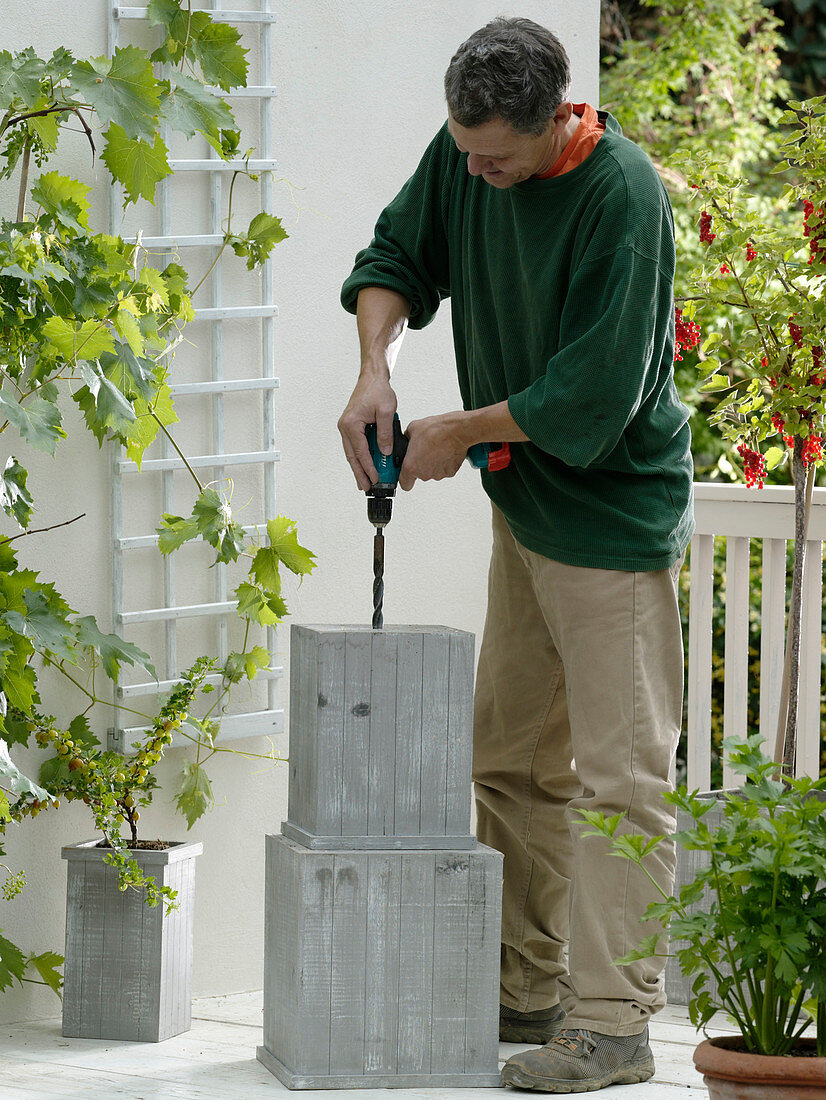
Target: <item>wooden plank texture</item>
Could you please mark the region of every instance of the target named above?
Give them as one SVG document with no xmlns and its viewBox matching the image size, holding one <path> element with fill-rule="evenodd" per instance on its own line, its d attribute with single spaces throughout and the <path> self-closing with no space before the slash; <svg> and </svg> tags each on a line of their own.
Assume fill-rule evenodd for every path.
<svg viewBox="0 0 826 1100">
<path fill-rule="evenodd" d="M 67 860 L 67 941 L 64 996 L 64 1034 L 78 1037 L 153 1042 L 175 1035 L 191 1026 L 192 915 L 194 894 L 194 858 L 201 850 L 201 844 L 181 845 L 166 852 L 137 853 L 139 867 L 178 890 L 178 908 L 166 917 L 164 905 L 151 908 L 145 904 L 142 892 L 118 890 L 116 870 L 103 862 L 105 852 L 92 842 L 64 848 L 63 855 Z"/>
<path fill-rule="evenodd" d="M 501 900 L 501 855 L 481 845 L 474 851 L 325 852 L 306 849 L 282 836 L 268 838 L 267 915 L 265 952 L 264 1041 L 258 1059 L 291 1088 L 404 1087 L 405 1083 L 435 1086 L 448 1080 L 474 1087 L 494 1084 L 497 1071 L 499 943 Z"/>
<path fill-rule="evenodd" d="M 384 836 L 395 834 L 395 770 L 398 662 L 398 634 L 378 630 L 373 636 L 370 737 L 368 757 L 368 834 Z"/>
<path fill-rule="evenodd" d="M 437 856 L 435 866 L 433 974 L 433 1004 L 430 1042 L 431 1054 L 431 1073 L 445 1073 L 457 1070 L 457 1050 L 462 1052 L 461 1060 L 464 1065 L 468 970 L 469 854 L 444 853 Z"/>
<path fill-rule="evenodd" d="M 465 1041 L 465 1070 L 473 1073 L 478 1067 L 495 1065 L 498 1056 L 499 994 L 500 986 L 498 960 L 500 955 L 501 925 L 502 855 L 489 849 L 486 858 L 469 860 L 467 952 L 468 956 Z"/>
<path fill-rule="evenodd" d="M 423 660 L 422 757 L 420 831 L 425 834 L 436 835 L 446 832 L 446 810 L 447 732 L 449 721 L 449 639 L 447 635 L 431 634 L 424 637 Z"/>
<path fill-rule="evenodd" d="M 422 758 L 423 635 L 419 633 L 399 635 L 397 651 L 397 708 L 392 736 L 395 743 L 394 833 L 398 835 L 417 835 L 420 831 L 421 776 Z"/>
<path fill-rule="evenodd" d="M 367 869 L 364 859 L 355 858 L 347 852 L 334 856 L 334 885 L 331 973 L 330 1020 L 330 1064 L 338 1073 L 362 1075 L 365 1071 L 365 1014 L 368 959 L 372 957 L 372 944 L 369 940 L 367 895 L 363 879 Z"/>
<path fill-rule="evenodd" d="M 364 1070 L 370 1074 L 393 1075 L 397 1074 L 398 1017 L 400 882 L 400 858 L 397 854 L 369 853 L 367 857 L 367 941 L 369 945 L 369 963 L 366 976 L 364 1036 Z"/>
<path fill-rule="evenodd" d="M 435 884 L 435 859 L 424 855 L 418 858 L 404 858 L 401 868 L 399 992 L 398 1073 L 403 1074 L 430 1073 L 430 1036 L 432 1024 L 433 959 L 434 922 L 432 918 Z"/>
<path fill-rule="evenodd" d="M 315 802 L 313 785 L 317 759 L 316 723 L 318 706 L 317 645 L 313 632 L 300 626 L 291 625 L 290 692 L 289 771 L 288 818 L 306 826 L 313 831 L 317 831 L 314 816 Z"/>
<path fill-rule="evenodd" d="M 347 631 L 345 645 L 345 702 L 343 719 L 342 802 L 341 832 L 343 836 L 359 836 L 368 834 L 368 771 L 371 717 L 372 651 L 372 634 L 368 632 Z"/>
<path fill-rule="evenodd" d="M 726 548 L 725 623 L 725 670 L 723 715 L 724 737 L 744 741 L 748 733 L 749 614 L 749 539 L 728 537 Z M 723 787 L 729 788 L 743 783 L 743 777 L 734 772 L 724 762 Z"/>
<path fill-rule="evenodd" d="M 690 789 L 709 790 L 711 780 L 711 722 L 712 622 L 714 583 L 713 565 L 714 539 L 712 534 L 695 534 L 691 541 L 690 558 L 690 592 L 688 662 L 691 673 L 688 678 L 687 693 L 687 782 Z"/>
<path fill-rule="evenodd" d="M 283 832 L 300 843 L 320 848 L 333 847 L 332 836 L 351 838 L 342 847 L 381 847 L 381 838 L 388 838 L 387 847 L 405 847 L 389 837 L 450 837 L 442 847 L 466 847 L 458 838 L 463 836 L 470 841 L 470 771 L 472 747 L 473 636 L 444 627 L 400 627 L 377 632 L 365 627 L 292 627 L 289 809 Z"/>
<path fill-rule="evenodd" d="M 821 752 L 821 718 L 823 546 L 820 541 L 807 541 L 802 597 L 803 611 L 801 629 L 799 684 L 798 742 L 795 770 L 797 776 L 818 776 L 820 772 Z"/>
<path fill-rule="evenodd" d="M 300 933 L 297 940 L 298 988 L 296 1012 L 291 1025 L 297 1029 L 297 1043 L 301 1044 L 302 1058 L 308 1073 L 329 1073 L 332 930 L 333 854 L 312 852 L 293 846 L 291 853 L 296 859 L 298 868 L 297 899 L 299 904 Z"/>
<path fill-rule="evenodd" d="M 316 766 L 310 781 L 310 788 L 314 793 L 315 804 L 312 815 L 313 831 L 320 833 L 340 834 L 342 829 L 342 789 L 343 739 L 345 689 L 345 648 L 346 634 L 342 631 L 328 633 L 320 639 L 317 649 L 317 709 L 315 722 Z"/>
<path fill-rule="evenodd" d="M 446 768 L 446 808 L 445 831 L 450 834 L 469 830 L 471 806 L 471 788 L 474 657 L 474 639 L 472 635 L 455 632 L 449 636 L 448 718 Z"/>
</svg>

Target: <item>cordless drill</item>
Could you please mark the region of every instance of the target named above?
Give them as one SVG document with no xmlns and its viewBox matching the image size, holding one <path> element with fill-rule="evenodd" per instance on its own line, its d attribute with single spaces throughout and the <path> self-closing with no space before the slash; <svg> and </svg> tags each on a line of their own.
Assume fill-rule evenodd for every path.
<svg viewBox="0 0 826 1100">
<path fill-rule="evenodd" d="M 384 528 L 390 521 L 392 514 L 392 504 L 402 464 L 408 445 L 408 440 L 402 430 L 398 414 L 394 414 L 393 425 L 393 448 L 391 454 L 385 456 L 379 449 L 377 439 L 377 425 L 373 423 L 366 425 L 365 432 L 373 461 L 378 474 L 378 479 L 367 492 L 367 509 L 368 519 L 375 526 L 373 570 L 374 575 L 372 628 L 380 630 L 383 626 L 383 614 Z"/>
<path fill-rule="evenodd" d="M 375 526 L 373 569 L 374 576 L 372 628 L 383 629 L 383 618 L 384 528 L 391 520 L 393 499 L 409 441 L 402 431 L 398 414 L 394 414 L 393 427 L 393 445 L 391 454 L 385 456 L 379 449 L 377 439 L 377 427 L 375 423 L 366 425 L 365 431 L 372 459 L 378 474 L 378 479 L 367 492 L 367 508 L 368 520 Z M 504 469 L 510 464 L 511 453 L 509 443 L 478 443 L 468 449 L 467 459 L 474 468 L 492 471 Z"/>
</svg>

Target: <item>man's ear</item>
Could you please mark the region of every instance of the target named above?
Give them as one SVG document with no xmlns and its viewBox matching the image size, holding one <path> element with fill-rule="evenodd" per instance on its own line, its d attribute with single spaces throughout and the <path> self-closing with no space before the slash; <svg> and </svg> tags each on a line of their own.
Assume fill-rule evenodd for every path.
<svg viewBox="0 0 826 1100">
<path fill-rule="evenodd" d="M 553 121 L 555 126 L 565 126 L 569 121 L 573 113 L 573 103 L 570 101 L 563 101 L 556 110 Z"/>
</svg>

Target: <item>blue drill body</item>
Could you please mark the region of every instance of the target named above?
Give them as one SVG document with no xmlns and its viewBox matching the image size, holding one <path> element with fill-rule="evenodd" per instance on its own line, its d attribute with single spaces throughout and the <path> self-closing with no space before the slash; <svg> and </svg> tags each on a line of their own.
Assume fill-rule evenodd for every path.
<svg viewBox="0 0 826 1100">
<path fill-rule="evenodd" d="M 391 454 L 385 456 L 379 449 L 377 439 L 377 425 L 373 423 L 366 425 L 365 432 L 372 460 L 377 470 L 378 479 L 367 492 L 367 506 L 368 518 L 377 530 L 374 539 L 374 557 L 373 610 L 372 625 L 375 630 L 383 627 L 383 602 L 384 540 L 383 529 L 390 521 L 392 514 L 392 503 L 409 441 L 402 430 L 398 414 L 394 414 L 393 425 L 393 448 Z M 474 468 L 493 471 L 506 468 L 510 461 L 510 449 L 508 443 L 477 443 L 468 450 L 467 459 Z"/>
</svg>

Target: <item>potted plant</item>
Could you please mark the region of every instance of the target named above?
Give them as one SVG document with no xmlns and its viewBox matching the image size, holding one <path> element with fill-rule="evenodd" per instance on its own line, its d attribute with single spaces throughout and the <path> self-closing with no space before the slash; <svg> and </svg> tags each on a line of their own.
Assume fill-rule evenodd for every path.
<svg viewBox="0 0 826 1100">
<path fill-rule="evenodd" d="M 65 1005 L 69 1016 L 76 988 L 99 988 L 110 1004 L 120 988 L 102 961 L 121 934 L 110 926 L 85 938 L 94 912 L 105 909 L 108 918 L 122 900 L 141 927 L 137 941 L 148 945 L 148 922 L 178 921 L 182 943 L 191 937 L 191 920 L 172 880 L 181 878 L 182 844 L 134 852 L 140 808 L 149 802 L 157 782 L 153 771 L 175 731 L 196 747 L 196 758 L 186 766 L 177 804 L 190 826 L 211 802 L 203 757 L 228 750 L 214 744 L 228 691 L 269 663 L 269 652 L 252 637 L 252 629 L 278 622 L 288 613 L 281 592 L 280 565 L 301 576 L 313 569 L 313 555 L 298 543 L 294 523 L 282 516 L 268 520 L 266 542 L 249 536 L 233 516 L 229 483 L 202 484 L 170 431 L 176 420 L 168 379 L 183 327 L 194 317 L 191 298 L 210 273 L 194 288 L 178 262 L 156 269 L 141 244 L 94 231 L 90 186 L 55 171 L 41 171 L 55 152 L 62 127 L 79 128 L 123 192 L 125 205 L 154 198 L 157 183 L 171 171 L 163 131 L 202 136 L 224 160 L 238 159 L 240 138 L 231 109 L 219 93 L 246 85 L 247 62 L 237 29 L 177 0 L 150 0 L 148 22 L 160 31 L 160 46 L 150 55 L 135 45 L 115 48 L 112 58 L 77 59 L 63 46 L 46 60 L 28 49 L 14 55 L 1 51 L 0 180 L 19 173 L 15 220 L 0 222 L 0 434 L 54 457 L 65 434 L 64 402 L 74 401 L 96 441 L 117 440 L 137 465 L 157 435 L 164 434 L 193 478 L 195 498 L 190 516 L 162 515 L 157 526 L 160 553 L 169 554 L 189 540 L 201 539 L 214 548 L 216 562 L 239 564 L 237 598 L 242 643 L 219 668 L 207 657 L 195 663 L 155 713 L 141 714 L 147 732 L 128 755 L 103 751 L 89 724 L 92 708 L 113 706 L 97 686 L 100 672 L 115 681 L 122 664 L 141 665 L 155 676 L 148 654 L 75 612 L 57 589 L 24 561 L 23 541 L 34 532 L 34 507 L 25 460 L 10 454 L 0 474 L 0 506 L 17 531 L 0 539 L 0 777 L 9 746 L 38 744 L 50 751 L 37 788 L 17 790 L 14 802 L 0 803 L 0 828 L 77 798 L 88 805 L 101 838 L 63 851 L 70 866 Z M 286 235 L 278 218 L 262 210 L 241 233 L 231 223 L 232 194 L 239 171 L 232 172 L 222 249 L 230 248 L 254 269 Z M 70 1034 L 128 1037 L 99 1010 L 96 1021 Z M 132 934 L 112 948 L 135 978 Z M 56 720 L 47 710 L 49 693 L 62 713 L 79 698 L 80 710 L 70 722 Z M 161 1038 L 185 1018 L 188 1007 L 172 1024 L 157 1023 L 132 1038 Z M 142 982 L 140 996 L 123 987 L 123 998 L 147 1015 Z M 195 711 L 195 696 L 217 690 L 214 704 Z M 171 967 L 163 944 L 153 966 L 164 975 Z M 95 858 L 99 870 L 77 873 L 81 856 Z M 82 877 L 99 893 L 84 901 L 77 886 Z M 37 531 L 47 531 L 83 520 L 59 517 Z M 76 900 L 82 907 L 83 938 L 72 909 Z M 104 883 L 115 899 L 100 900 Z M 166 66 L 162 78 L 152 69 L 155 62 Z M 55 676 L 66 690 L 54 697 Z"/>
<path fill-rule="evenodd" d="M 731 1082 L 745 1081 L 749 1096 L 770 1095 L 826 1097 L 826 824 L 823 803 L 826 780 L 794 778 L 803 579 L 808 518 L 816 468 L 822 463 L 823 416 L 826 411 L 826 218 L 826 99 L 791 104 L 780 120 L 787 128 L 783 148 L 787 159 L 777 168 L 792 177 L 776 204 L 776 219 L 768 221 L 747 180 L 732 176 L 711 151 L 676 159 L 700 207 L 699 236 L 705 252 L 676 315 L 676 353 L 699 347 L 704 392 L 718 399 L 711 419 L 736 448 L 748 486 L 762 487 L 768 471 L 790 464 L 795 491 L 794 562 L 776 746 L 770 758 L 753 735 L 725 742 L 733 770 L 743 776 L 743 786 L 710 799 L 682 788 L 666 798 L 689 823 L 675 841 L 699 860 L 679 894 L 653 904 L 648 913 L 685 945 L 675 950 L 682 973 L 693 980 L 688 1011 L 697 1028 L 705 1026 L 716 1010 L 725 1009 L 741 1033 L 733 1038 L 705 1040 L 695 1051 L 695 1064 L 704 1074 L 712 1097 L 743 1095 Z M 590 834 L 609 838 L 613 851 L 641 865 L 664 840 L 626 834 L 620 820 L 585 812 Z M 617 963 L 659 953 L 656 934 Z M 721 321 L 734 311 L 740 314 L 736 334 Z M 801 1038 L 811 1018 L 816 1022 L 816 1039 Z"/>
<path fill-rule="evenodd" d="M 791 1089 L 799 1083 L 810 1090 L 799 1093 L 805 1097 L 826 1096 L 826 817 L 822 800 L 826 779 L 777 777 L 777 764 L 762 752 L 758 736 L 726 741 L 731 767 L 745 779 L 742 787 L 723 795 L 721 820 L 709 826 L 706 819 L 715 803 L 681 787 L 665 799 L 690 817 L 691 827 L 675 835 L 679 845 L 706 856 L 691 882 L 670 898 L 657 886 L 663 900 L 650 905 L 648 917 L 661 923 L 673 939 L 685 942 L 676 952 L 682 972 L 693 981 L 688 1015 L 698 1029 L 707 1025 L 716 1011 L 725 1011 L 740 1031 L 738 1036 L 704 1040 L 694 1052 L 695 1066 L 704 1074 L 711 1098 L 741 1095 L 716 1082 L 747 1081 L 751 1096 L 799 1095 Z M 608 837 L 614 854 L 632 860 L 657 885 L 646 869 L 646 860 L 666 840 L 622 832 L 622 814 L 607 818 L 600 812 L 580 811 L 590 827 L 584 835 Z M 655 933 L 616 963 L 620 964 L 662 953 Z M 811 1019 L 816 1023 L 816 1037 L 801 1038 Z"/>
</svg>

